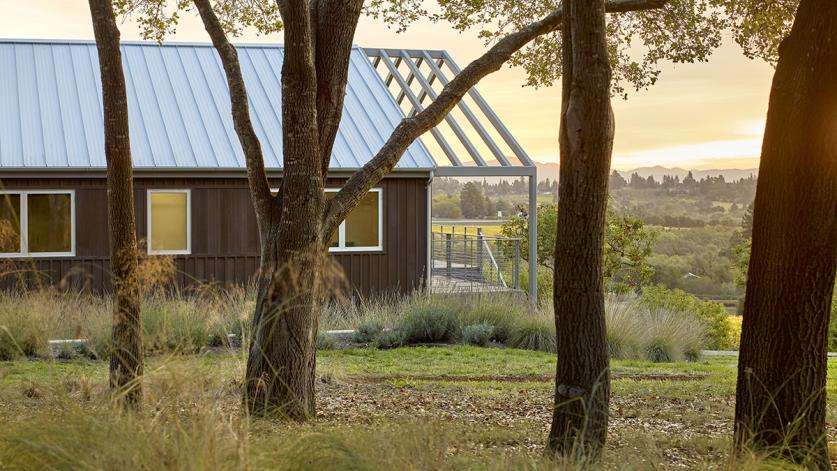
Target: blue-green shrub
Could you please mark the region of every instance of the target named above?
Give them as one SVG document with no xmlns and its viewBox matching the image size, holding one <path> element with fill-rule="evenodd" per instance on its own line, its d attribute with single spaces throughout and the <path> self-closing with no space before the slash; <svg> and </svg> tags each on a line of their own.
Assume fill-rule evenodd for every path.
<svg viewBox="0 0 837 471">
<path fill-rule="evenodd" d="M 494 334 L 494 326 L 486 323 L 479 324 L 475 324 L 469 325 L 464 328 L 462 333 L 463 343 L 483 347 L 487 346 L 491 340 Z"/>
</svg>

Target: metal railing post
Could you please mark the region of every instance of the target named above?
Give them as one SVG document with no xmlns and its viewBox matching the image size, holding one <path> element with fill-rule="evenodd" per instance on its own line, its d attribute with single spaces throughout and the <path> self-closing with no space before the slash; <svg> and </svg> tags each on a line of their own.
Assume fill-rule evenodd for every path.
<svg viewBox="0 0 837 471">
<path fill-rule="evenodd" d="M 513 246 L 513 258 L 512 262 L 513 264 L 512 268 L 513 284 L 514 289 L 520 289 L 520 241 L 515 239 Z"/>
<path fill-rule="evenodd" d="M 483 258 L 483 250 L 484 240 L 483 233 L 481 228 L 477 228 L 477 258 L 476 263 L 477 267 L 480 271 L 480 275 L 482 274 Z"/>
<path fill-rule="evenodd" d="M 446 267 L 447 277 L 450 278 L 452 274 L 452 234 L 445 234 L 446 242 Z"/>
</svg>

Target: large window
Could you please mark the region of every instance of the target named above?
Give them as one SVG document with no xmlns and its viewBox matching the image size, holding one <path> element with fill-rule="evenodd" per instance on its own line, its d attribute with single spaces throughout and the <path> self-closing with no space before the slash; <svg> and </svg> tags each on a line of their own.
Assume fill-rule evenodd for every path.
<svg viewBox="0 0 837 471">
<path fill-rule="evenodd" d="M 0 257 L 26 257 L 73 256 L 75 252 L 75 214 L 74 191 L 8 191 L 0 192 Z"/>
<path fill-rule="evenodd" d="M 147 206 L 148 210 L 148 233 L 147 238 L 148 250 L 149 254 L 191 254 L 191 231 L 190 190 L 148 190 Z"/>
<path fill-rule="evenodd" d="M 383 228 L 383 214 L 382 189 L 376 188 L 370 190 L 360 201 L 344 221 L 340 224 L 339 229 L 331 241 L 331 251 L 378 251 L 383 250 L 382 236 Z M 327 198 L 334 196 L 339 189 L 326 189 Z"/>
</svg>

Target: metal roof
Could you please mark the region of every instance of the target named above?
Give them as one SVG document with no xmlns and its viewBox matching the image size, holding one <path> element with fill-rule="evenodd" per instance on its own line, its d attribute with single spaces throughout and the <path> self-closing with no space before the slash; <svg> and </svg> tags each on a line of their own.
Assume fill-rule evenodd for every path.
<svg viewBox="0 0 837 471">
<path fill-rule="evenodd" d="M 100 77 L 95 43 L 91 41 L 0 40 L 0 169 L 100 169 L 105 167 Z M 228 90 L 221 63 L 210 44 L 123 42 L 122 53 L 127 87 L 132 155 L 135 168 L 161 170 L 236 170 L 245 168 L 244 157 L 233 126 Z M 356 169 L 364 165 L 379 149 L 403 117 L 403 113 L 361 48 L 352 49 L 344 112 L 331 160 L 331 169 Z M 237 49 L 249 96 L 252 122 L 262 144 L 266 168 L 276 170 L 282 167 L 281 98 L 280 72 L 284 53 L 281 45 L 238 45 Z M 420 140 L 411 145 L 398 164 L 397 170 L 433 169 L 436 163 Z"/>
</svg>

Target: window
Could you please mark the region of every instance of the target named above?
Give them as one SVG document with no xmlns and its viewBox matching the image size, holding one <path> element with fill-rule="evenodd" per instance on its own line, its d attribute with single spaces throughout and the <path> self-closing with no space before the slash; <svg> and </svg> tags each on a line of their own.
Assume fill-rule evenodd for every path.
<svg viewBox="0 0 837 471">
<path fill-rule="evenodd" d="M 383 230 L 382 203 L 382 188 L 376 188 L 370 190 L 340 225 L 338 230 L 331 242 L 331 251 L 378 251 L 383 250 L 382 235 Z M 326 189 L 326 194 L 328 198 L 336 194 L 339 189 Z"/>
<path fill-rule="evenodd" d="M 75 256 L 75 208 L 73 191 L 10 191 L 0 193 L 0 257 L 22 257 Z"/>
<path fill-rule="evenodd" d="M 331 252 L 350 251 L 383 251 L 382 235 L 383 229 L 382 188 L 373 188 L 360 201 L 358 205 L 340 225 L 338 230 L 332 237 L 329 246 Z M 335 188 L 325 189 L 326 200 L 336 196 L 339 189 Z M 277 193 L 277 189 L 271 189 L 273 196 Z"/>
<path fill-rule="evenodd" d="M 148 190 L 147 207 L 147 222 L 148 226 L 147 241 L 149 254 L 191 254 L 191 231 L 190 190 Z"/>
</svg>

